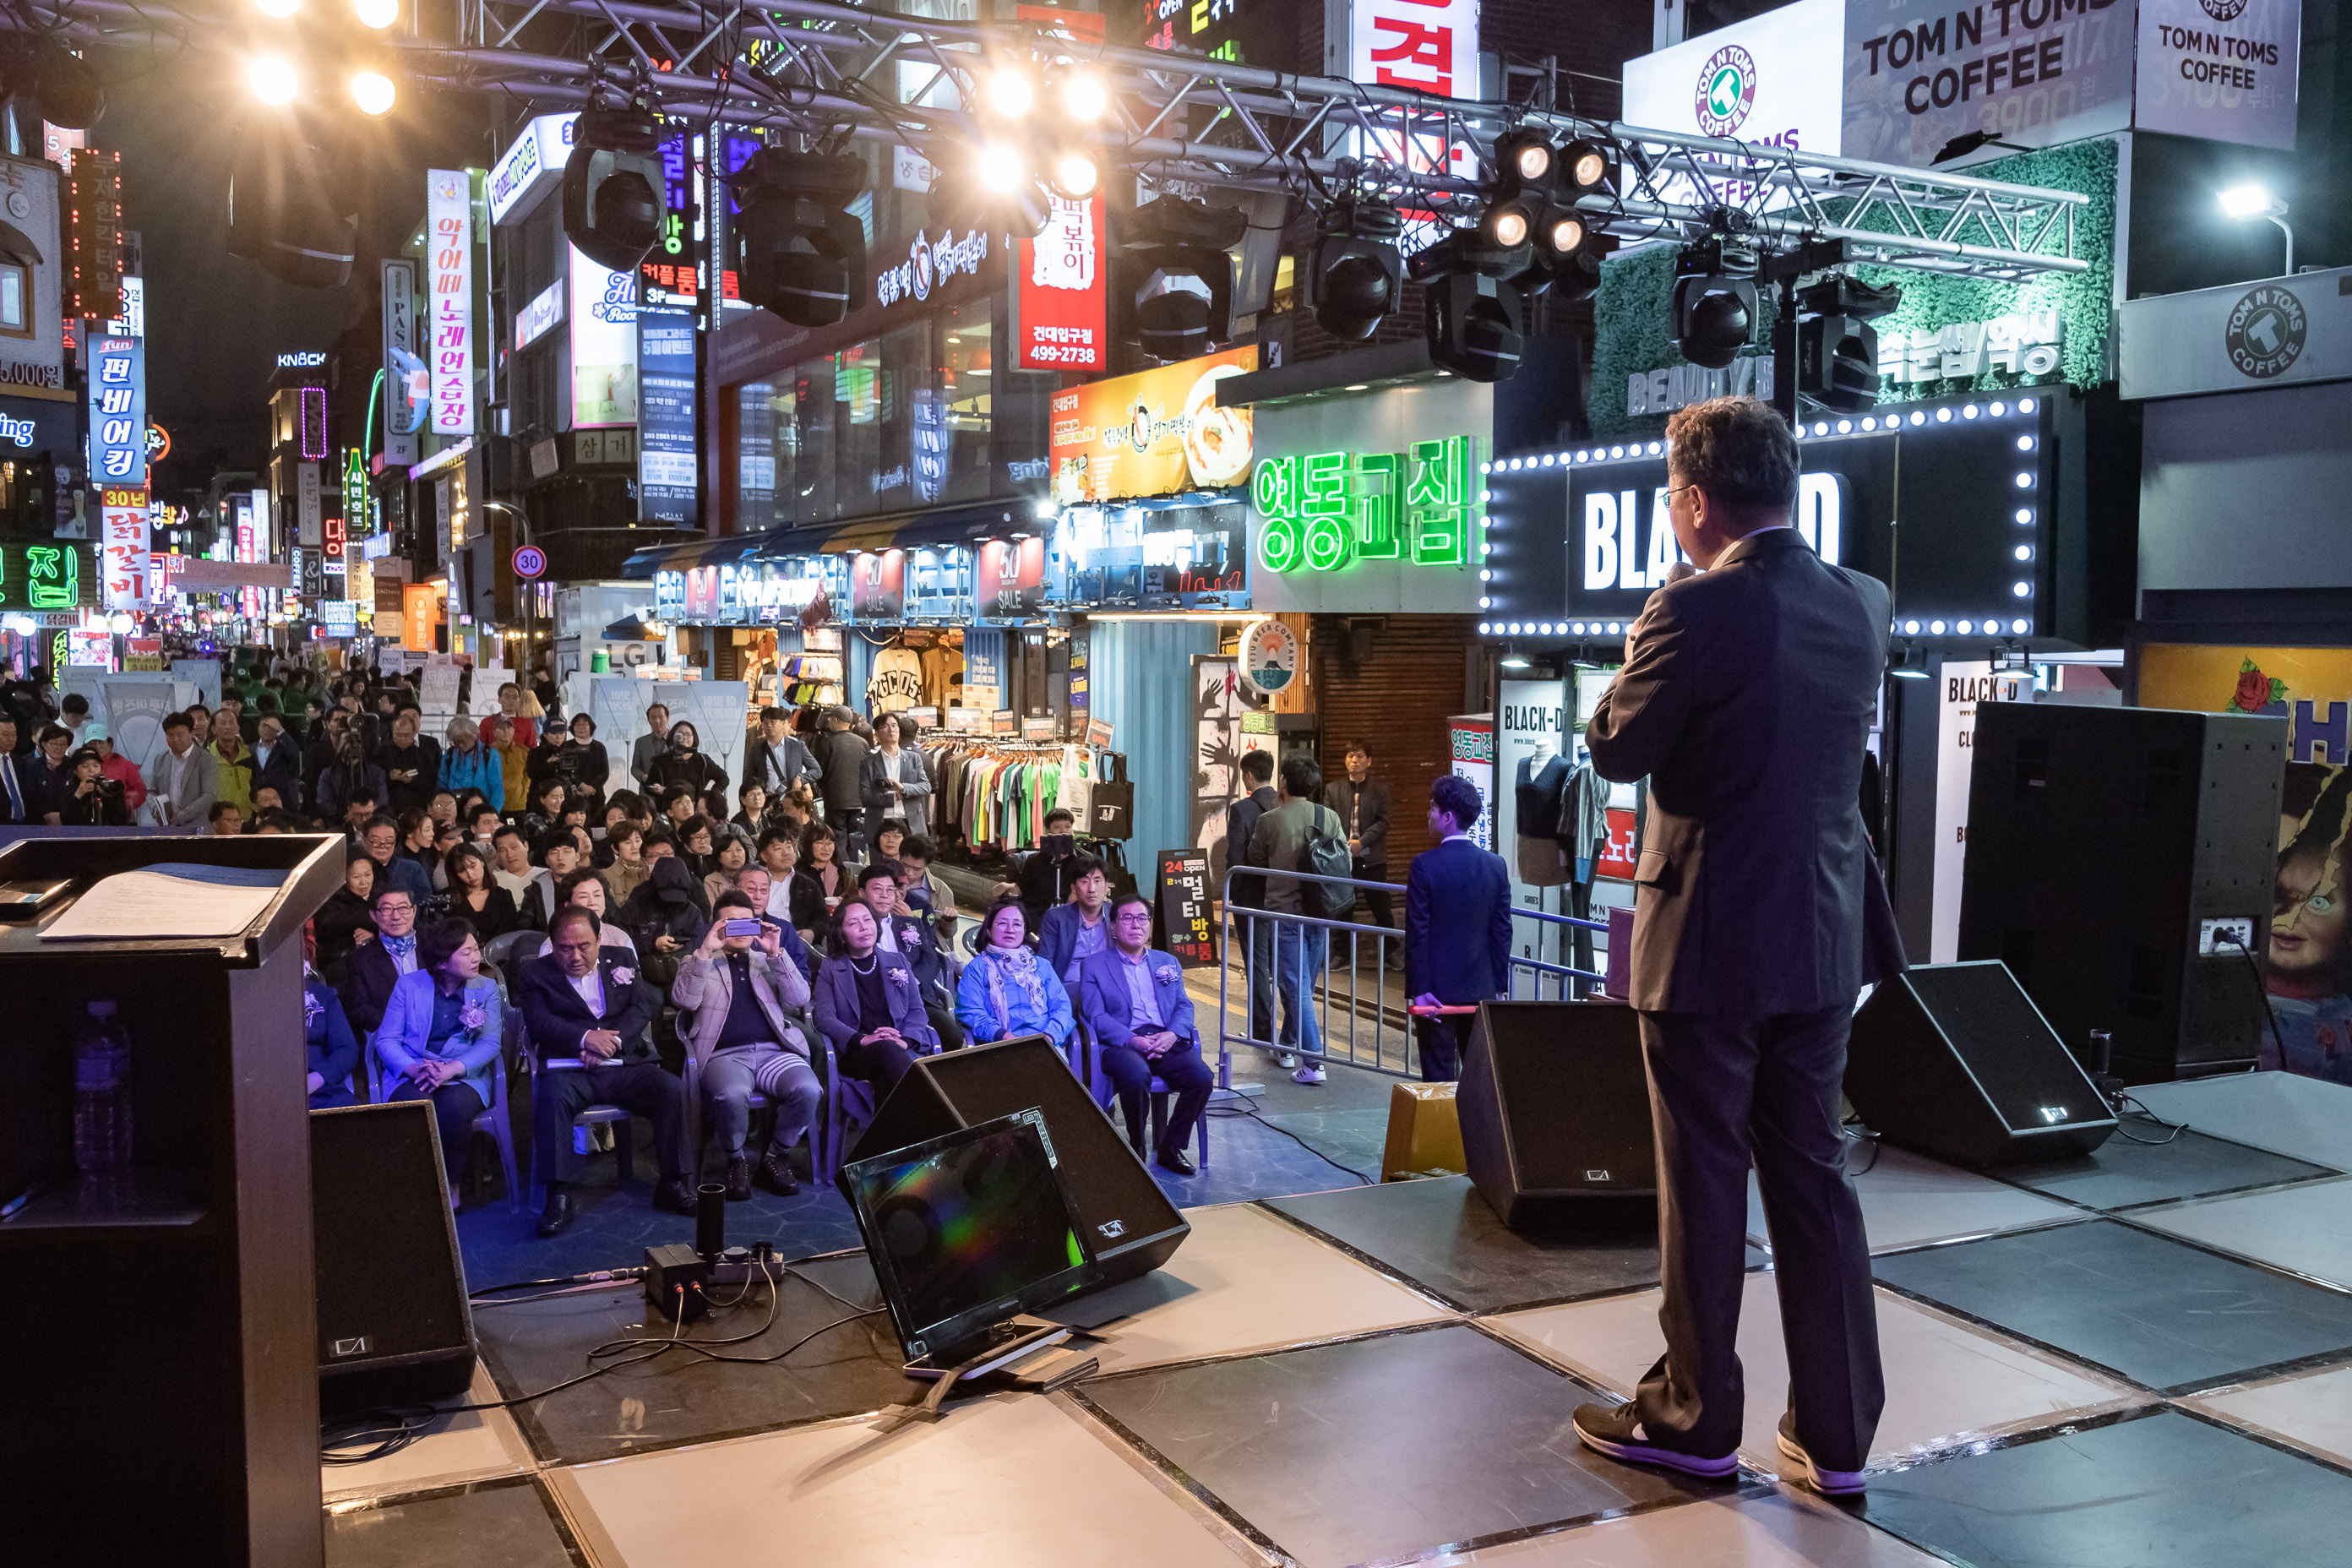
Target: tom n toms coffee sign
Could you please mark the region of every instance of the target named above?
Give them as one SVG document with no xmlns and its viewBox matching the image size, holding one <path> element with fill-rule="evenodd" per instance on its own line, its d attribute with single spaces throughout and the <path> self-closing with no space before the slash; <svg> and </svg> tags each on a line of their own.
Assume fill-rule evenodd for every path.
<svg viewBox="0 0 2352 1568">
<path fill-rule="evenodd" d="M 2139 29 L 2135 121 L 2138 128 L 2284 150 L 2295 148 L 2300 5 L 2297 0 L 2138 0 Z"/>
<path fill-rule="evenodd" d="M 1626 63 L 1623 68 L 1623 117 L 1629 123 L 1782 148 L 1834 154 L 1842 133 L 1837 95 L 1821 90 L 1822 82 L 1835 80 L 1846 0 L 1800 0 Z"/>
<path fill-rule="evenodd" d="M 1925 167 L 1948 141 L 1970 132 L 1986 131 L 2037 147 L 2128 127 L 2133 107 L 2136 7 L 2126 0 L 1847 0 L 1844 36 L 1843 156 Z"/>
<path fill-rule="evenodd" d="M 2116 312 L 2120 390 L 2126 398 L 2151 398 L 2352 378 L 2352 268 L 2250 284 L 2237 283 L 2213 289 L 2128 301 Z"/>
</svg>

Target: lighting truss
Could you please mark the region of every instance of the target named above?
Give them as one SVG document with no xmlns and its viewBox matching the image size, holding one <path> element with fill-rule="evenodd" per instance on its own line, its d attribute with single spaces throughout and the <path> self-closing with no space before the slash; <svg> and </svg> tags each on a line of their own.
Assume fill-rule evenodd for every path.
<svg viewBox="0 0 2352 1568">
<path fill-rule="evenodd" d="M 1523 123 L 1603 142 L 1619 153 L 1618 188 L 1584 196 L 1578 205 L 1622 238 L 1685 239 L 1710 229 L 1751 232 L 1767 244 L 1843 237 L 1850 258 L 1905 268 L 2003 279 L 2081 270 L 2074 216 L 2088 198 L 2069 193 L 1523 110 L 1324 77 L 1290 75 L 1185 53 L 1104 46 L 1043 23 L 971 23 L 905 16 L 813 0 L 460 0 L 457 37 L 389 37 L 411 83 L 488 93 L 538 110 L 579 107 L 601 86 L 644 90 L 675 118 L 776 129 L 834 143 L 862 140 L 906 145 L 947 168 L 979 140 L 979 122 L 958 106 L 977 101 L 976 78 L 1003 65 L 1093 69 L 1105 82 L 1111 106 L 1093 132 L 1108 163 L 1161 186 L 1294 192 L 1320 205 L 1350 191 L 1388 200 L 1445 226 L 1483 207 L 1496 136 Z M 39 28 L 83 47 L 225 51 L 246 30 L 236 0 L 22 0 L 0 14 L 0 28 Z"/>
</svg>

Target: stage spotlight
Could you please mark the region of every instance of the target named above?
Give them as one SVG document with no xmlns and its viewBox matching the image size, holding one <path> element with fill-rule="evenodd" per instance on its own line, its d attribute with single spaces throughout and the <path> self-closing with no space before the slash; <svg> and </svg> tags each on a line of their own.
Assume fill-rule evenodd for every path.
<svg viewBox="0 0 2352 1568">
<path fill-rule="evenodd" d="M 1318 323 L 1335 337 L 1352 342 L 1370 340 L 1381 319 L 1396 309 L 1402 279 L 1402 264 L 1396 243 L 1402 223 L 1394 206 L 1352 197 L 1343 197 L 1326 213 L 1308 273 L 1308 293 Z"/>
<path fill-rule="evenodd" d="M 1495 383 L 1507 378 L 1517 369 L 1523 350 L 1521 291 L 1507 281 L 1474 271 L 1452 271 L 1423 284 L 1428 342 L 1432 363 L 1474 382 Z"/>
<path fill-rule="evenodd" d="M 1034 89 L 1027 77 L 1016 68 L 1005 68 L 992 73 L 985 89 L 986 106 L 994 113 L 1006 118 L 1018 118 L 1028 114 L 1034 101 Z"/>
<path fill-rule="evenodd" d="M 1874 286 L 1847 275 L 1834 274 L 1799 292 L 1798 393 L 1823 407 L 1843 413 L 1862 412 L 1874 406 L 1882 382 L 1877 370 L 1877 337 L 1867 321 L 1895 310 L 1902 300 L 1900 288 Z"/>
<path fill-rule="evenodd" d="M 573 151 L 563 174 L 563 230 L 572 245 L 592 260 L 612 271 L 633 273 L 661 237 L 668 217 L 659 152 L 660 126 L 653 114 L 635 107 L 592 105 L 583 111 L 574 128 Z"/>
<path fill-rule="evenodd" d="M 1575 194 L 1581 195 L 1601 187 L 1609 178 L 1611 163 L 1607 150 L 1601 144 L 1579 137 L 1559 149 L 1559 159 L 1562 178 Z"/>
<path fill-rule="evenodd" d="M 105 102 L 103 85 L 95 68 L 85 59 L 74 54 L 60 43 L 51 42 L 40 47 L 36 56 L 33 98 L 44 120 L 61 128 L 84 131 L 97 124 L 104 113 Z"/>
<path fill-rule="evenodd" d="M 396 87 L 388 76 L 374 68 L 363 68 L 352 75 L 348 85 L 354 102 L 365 114 L 380 116 L 389 111 L 396 100 Z"/>
<path fill-rule="evenodd" d="M 280 20 L 292 16 L 299 9 L 300 0 L 255 0 L 256 7 L 266 16 Z"/>
<path fill-rule="evenodd" d="M 1571 254 L 1584 244 L 1588 231 L 1581 217 L 1572 213 L 1548 214 L 1541 237 L 1541 247 L 1551 258 Z"/>
<path fill-rule="evenodd" d="M 1009 193 L 1024 181 L 1025 174 L 1024 161 L 1019 152 L 1009 145 L 993 143 L 982 145 L 979 150 L 976 168 L 982 183 L 987 189 L 1001 194 Z"/>
<path fill-rule="evenodd" d="M 1100 118 L 1108 108 L 1108 91 L 1100 78 L 1089 72 L 1081 72 L 1066 77 L 1060 85 L 1064 110 L 1070 118 L 1084 121 L 1092 121 Z"/>
<path fill-rule="evenodd" d="M 1758 315 L 1754 250 L 1718 237 L 1685 247 L 1677 258 L 1672 322 L 1682 355 L 1689 363 L 1713 369 L 1726 368 L 1750 340 Z"/>
<path fill-rule="evenodd" d="M 1533 218 L 1523 203 L 1513 200 L 1493 204 L 1481 217 L 1480 235 L 1487 245 L 1497 249 L 1514 249 L 1528 243 L 1532 231 Z"/>
<path fill-rule="evenodd" d="M 1248 227 L 1246 216 L 1237 208 L 1213 208 L 1197 199 L 1171 195 L 1139 205 L 1118 225 L 1123 247 L 1113 267 L 1119 282 L 1113 300 L 1121 307 L 1121 336 L 1136 342 L 1147 356 L 1164 363 L 1197 356 L 1230 335 L 1234 276 L 1233 247 L 1240 244 Z"/>
<path fill-rule="evenodd" d="M 354 12 L 362 25 L 372 29 L 381 30 L 392 26 L 400 17 L 401 0 L 353 0 Z"/>
<path fill-rule="evenodd" d="M 1074 200 L 1083 200 L 1094 193 L 1099 179 L 1097 168 L 1092 159 L 1083 154 L 1073 153 L 1061 156 L 1054 164 L 1053 184 L 1060 194 Z"/>
<path fill-rule="evenodd" d="M 1499 184 L 1507 190 L 1528 187 L 1548 190 L 1553 180 L 1557 156 L 1549 140 L 1537 131 L 1517 130 L 1497 138 L 1495 152 Z"/>
<path fill-rule="evenodd" d="M 799 326 L 820 327 L 834 324 L 864 301 L 866 256 L 863 224 L 845 209 L 864 191 L 865 163 L 855 154 L 825 155 L 772 147 L 761 150 L 739 179 L 739 287 L 742 299 Z"/>
<path fill-rule="evenodd" d="M 282 55 L 256 56 L 247 62 L 247 83 L 253 94 L 265 104 L 278 108 L 290 103 L 299 89 L 299 79 L 293 66 Z"/>
</svg>

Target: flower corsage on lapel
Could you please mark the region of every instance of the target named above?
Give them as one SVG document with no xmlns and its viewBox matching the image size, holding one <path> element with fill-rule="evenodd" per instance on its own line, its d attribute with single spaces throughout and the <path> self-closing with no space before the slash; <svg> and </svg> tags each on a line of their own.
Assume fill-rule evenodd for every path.
<svg viewBox="0 0 2352 1568">
<path fill-rule="evenodd" d="M 324 1011 L 323 1005 L 315 994 L 306 987 L 304 994 L 304 1015 L 306 1030 L 316 1026 Z"/>
<path fill-rule="evenodd" d="M 911 972 L 902 967 L 886 970 L 890 985 L 903 989 L 912 984 Z"/>
<path fill-rule="evenodd" d="M 622 987 L 633 987 L 635 978 L 635 970 L 626 965 L 617 965 L 610 972 L 613 984 Z"/>
<path fill-rule="evenodd" d="M 457 1021 L 461 1029 L 468 1040 L 478 1039 L 488 1020 L 488 1011 L 484 1000 L 479 996 L 469 993 L 460 1009 Z"/>
</svg>

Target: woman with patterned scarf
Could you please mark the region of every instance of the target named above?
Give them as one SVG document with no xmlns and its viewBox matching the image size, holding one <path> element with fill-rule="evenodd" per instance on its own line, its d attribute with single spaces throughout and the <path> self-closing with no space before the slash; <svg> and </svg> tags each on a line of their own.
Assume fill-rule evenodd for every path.
<svg viewBox="0 0 2352 1568">
<path fill-rule="evenodd" d="M 1027 915 L 1017 898 L 1001 900 L 989 910 L 982 926 L 983 944 L 978 957 L 965 968 L 958 988 L 956 1014 L 973 1045 L 1037 1033 L 1048 1037 L 1057 1048 L 1066 1048 L 1075 1026 L 1071 1002 L 1061 980 L 1027 944 Z"/>
</svg>

